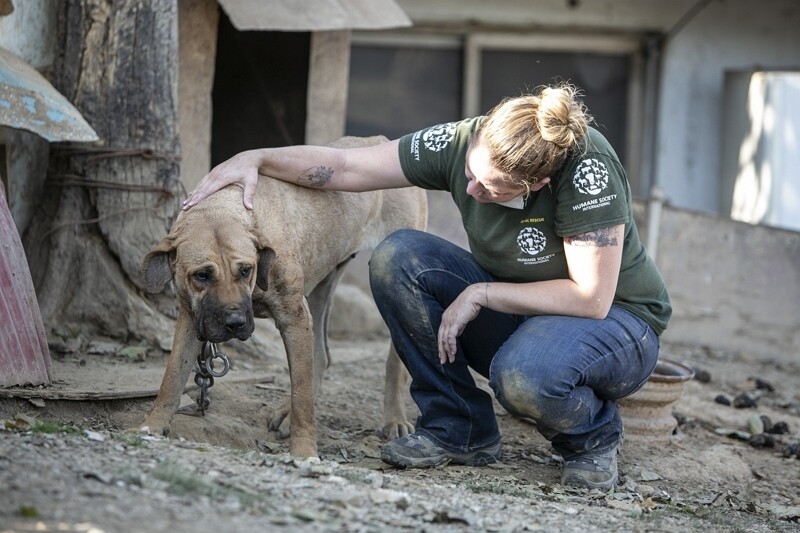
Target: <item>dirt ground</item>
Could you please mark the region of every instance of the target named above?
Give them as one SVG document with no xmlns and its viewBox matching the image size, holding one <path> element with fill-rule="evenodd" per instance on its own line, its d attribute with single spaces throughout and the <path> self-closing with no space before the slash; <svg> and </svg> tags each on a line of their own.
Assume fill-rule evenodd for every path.
<svg viewBox="0 0 800 533">
<path fill-rule="evenodd" d="M 140 398 L 73 400 L 7 398 L 0 400 L 0 488 L 0 532 L 43 531 L 127 532 L 298 531 L 800 531 L 800 459 L 796 456 L 800 433 L 800 363 L 795 359 L 766 361 L 694 347 L 663 346 L 661 352 L 704 372 L 687 384 L 674 412 L 680 424 L 670 443 L 654 445 L 628 438 L 621 449 L 619 486 L 609 494 L 564 488 L 559 484 L 560 466 L 550 447 L 531 424 L 498 411 L 504 446 L 503 464 L 480 468 L 449 466 L 428 470 L 397 470 L 379 462 L 383 367 L 388 342 L 385 338 L 352 338 L 331 340 L 333 358 L 318 405 L 320 462 L 295 460 L 288 456 L 288 443 L 266 429 L 266 419 L 288 392 L 287 368 L 279 349 L 261 357 L 229 349 L 234 368 L 211 388 L 212 402 L 206 417 L 177 415 L 169 438 L 146 438 L 124 431 L 141 423 L 154 398 L 145 391 L 157 389 L 166 358 L 134 351 L 127 356 L 82 354 L 54 355 L 54 390 L 76 388 L 79 382 L 99 392 L 120 389 L 145 390 Z M 774 445 L 756 447 L 744 440 L 753 414 L 788 425 L 788 433 L 769 435 Z M 757 401 L 754 407 L 734 407 L 715 402 L 718 394 L 732 399 L 745 390 Z M 416 411 L 409 399 L 412 421 Z"/>
</svg>

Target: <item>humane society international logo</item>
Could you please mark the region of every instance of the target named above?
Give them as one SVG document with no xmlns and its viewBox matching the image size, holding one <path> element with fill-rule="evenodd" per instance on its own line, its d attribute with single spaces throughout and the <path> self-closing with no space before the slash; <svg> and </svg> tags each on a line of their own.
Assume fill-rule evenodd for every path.
<svg viewBox="0 0 800 533">
<path fill-rule="evenodd" d="M 430 128 L 423 133 L 422 138 L 423 144 L 428 151 L 438 152 L 444 149 L 454 138 L 456 129 L 454 123 L 444 123 Z"/>
<path fill-rule="evenodd" d="M 546 245 L 546 237 L 540 230 L 530 227 L 524 227 L 519 233 L 517 237 L 517 243 L 523 252 L 529 255 L 536 255 L 542 251 L 543 251 Z"/>
<path fill-rule="evenodd" d="M 529 256 L 536 256 L 534 257 L 518 257 L 517 261 L 529 266 L 536 265 L 540 265 L 548 262 L 556 255 L 552 253 L 542 256 L 537 256 L 546 249 L 547 239 L 543 232 L 533 227 L 524 227 L 518 234 L 517 239 L 517 243 L 521 251 Z"/>
<path fill-rule="evenodd" d="M 588 158 L 580 162 L 573 176 L 573 186 L 580 192 L 584 194 L 597 195 L 608 186 L 609 180 L 609 173 L 604 163 L 593 158 Z"/>
<path fill-rule="evenodd" d="M 420 139 L 423 145 L 429 151 L 438 152 L 446 148 L 453 139 L 455 135 L 456 128 L 454 123 L 447 123 L 434 126 L 425 130 L 418 131 L 413 134 L 411 142 L 410 151 L 416 161 L 420 161 Z"/>
</svg>

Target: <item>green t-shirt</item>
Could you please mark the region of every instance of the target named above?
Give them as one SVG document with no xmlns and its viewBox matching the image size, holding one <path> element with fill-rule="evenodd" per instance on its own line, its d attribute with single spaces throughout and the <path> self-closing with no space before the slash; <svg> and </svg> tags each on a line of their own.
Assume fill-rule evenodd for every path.
<svg viewBox="0 0 800 533">
<path fill-rule="evenodd" d="M 632 213 L 632 199 L 627 177 L 612 147 L 597 130 L 590 127 L 585 146 L 569 158 L 557 175 L 551 177 L 551 185 L 529 195 L 522 210 L 497 204 L 481 204 L 466 193 L 465 159 L 470 140 L 484 116 L 453 123 L 441 124 L 401 137 L 399 150 L 402 169 L 411 183 L 425 189 L 449 191 L 459 209 L 472 253 L 480 265 L 500 281 L 525 282 L 569 278 L 562 238 L 621 224 L 625 225 L 622 261 L 614 303 L 647 321 L 659 335 L 664 331 L 673 310 L 661 274 L 641 243 Z"/>
</svg>

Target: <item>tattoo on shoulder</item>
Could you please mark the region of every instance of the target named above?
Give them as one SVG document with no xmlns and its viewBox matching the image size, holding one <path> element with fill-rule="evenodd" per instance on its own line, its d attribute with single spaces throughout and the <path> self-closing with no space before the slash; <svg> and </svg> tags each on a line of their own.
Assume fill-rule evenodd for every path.
<svg viewBox="0 0 800 533">
<path fill-rule="evenodd" d="M 321 166 L 315 166 L 317 167 L 312 167 L 303 171 L 297 180 L 298 183 L 312 187 L 324 187 L 331 179 L 334 173 L 333 168 Z"/>
<path fill-rule="evenodd" d="M 618 241 L 613 228 L 602 228 L 600 229 L 573 236 L 564 238 L 565 243 L 577 246 L 586 246 L 605 247 L 618 245 Z"/>
</svg>

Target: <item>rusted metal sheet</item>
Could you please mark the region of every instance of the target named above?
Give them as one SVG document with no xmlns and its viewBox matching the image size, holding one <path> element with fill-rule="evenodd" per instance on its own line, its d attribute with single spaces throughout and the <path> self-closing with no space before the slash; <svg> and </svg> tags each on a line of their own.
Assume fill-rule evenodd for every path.
<svg viewBox="0 0 800 533">
<path fill-rule="evenodd" d="M 51 365 L 50 356 L 39 308 L 23 247 L 13 220 L 10 214 L 2 186 L 0 186 L 0 386 L 29 385 L 49 385 L 51 380 Z"/>
<path fill-rule="evenodd" d="M 37 71 L 16 55 L 0 46 L 0 125 L 31 131 L 51 142 L 67 141 L 82 142 L 91 142 L 99 139 L 96 133 L 72 104 L 62 95 Z"/>
<path fill-rule="evenodd" d="M 321 31 L 355 29 L 382 29 L 412 26 L 411 20 L 393 0 L 219 0 L 219 3 L 237 30 Z"/>
</svg>

